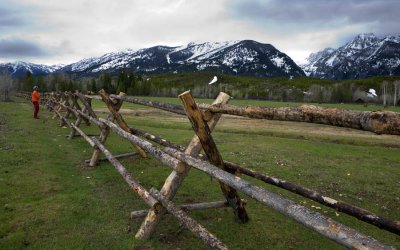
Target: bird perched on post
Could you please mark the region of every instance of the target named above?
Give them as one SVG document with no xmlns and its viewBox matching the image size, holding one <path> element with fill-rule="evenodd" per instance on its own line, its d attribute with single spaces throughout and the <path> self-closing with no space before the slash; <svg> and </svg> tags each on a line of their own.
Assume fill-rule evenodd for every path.
<svg viewBox="0 0 400 250">
<path fill-rule="evenodd" d="M 212 80 L 208 83 L 210 85 L 216 82 L 217 82 L 218 78 L 217 80 L 217 76 L 214 76 Z"/>
</svg>

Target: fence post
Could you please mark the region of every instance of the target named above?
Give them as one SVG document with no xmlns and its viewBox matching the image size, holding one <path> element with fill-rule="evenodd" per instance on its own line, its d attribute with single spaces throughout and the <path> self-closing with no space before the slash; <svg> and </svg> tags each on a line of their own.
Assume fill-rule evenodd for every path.
<svg viewBox="0 0 400 250">
<path fill-rule="evenodd" d="M 66 102 L 66 98 L 64 93 L 62 92 L 57 96 L 58 104 L 59 102 L 58 108 L 54 111 L 60 112 L 62 111 L 62 107 L 61 104 L 65 104 Z M 52 118 L 53 119 L 54 119 L 59 116 L 57 114 L 56 112 Z"/>
<path fill-rule="evenodd" d="M 211 135 L 211 131 L 205 121 L 203 116 L 189 90 L 178 96 L 181 100 L 185 110 L 194 130 L 198 137 L 204 151 L 207 156 L 209 161 L 214 165 L 234 175 L 236 171 L 225 167 L 223 160 Z M 226 199 L 230 205 L 233 209 L 235 214 L 240 221 L 240 222 L 244 223 L 248 222 L 249 218 L 245 209 L 245 204 L 240 198 L 236 190 L 220 181 L 220 186 L 223 193 Z"/>
<path fill-rule="evenodd" d="M 77 91 L 76 95 L 80 100 L 86 109 L 90 116 L 95 117 L 93 118 L 97 118 L 97 116 L 93 110 L 91 106 L 91 99 L 87 98 L 82 94 L 78 92 Z"/>
<path fill-rule="evenodd" d="M 110 128 L 104 124 L 100 127 L 101 132 L 100 134 L 99 141 L 103 144 L 105 144 L 106 141 L 110 132 Z M 92 156 L 89 163 L 89 166 L 93 167 L 97 165 L 99 157 L 99 155 L 101 151 L 97 148 L 95 148 L 93 152 Z M 114 110 L 117 112 L 119 111 L 123 103 L 123 101 L 121 100 L 116 100 L 118 101 L 114 104 L 113 105 Z M 107 119 L 107 120 L 112 121 L 114 121 L 114 116 L 111 114 L 110 113 Z M 120 92 L 119 96 L 125 96 L 126 94 L 122 92 Z"/>
<path fill-rule="evenodd" d="M 129 127 L 125 121 L 119 113 L 114 109 L 114 105 L 113 103 L 106 92 L 103 89 L 99 91 L 100 96 L 107 106 L 109 110 L 120 127 L 127 132 L 131 133 L 131 131 Z M 138 146 L 133 144 L 133 145 L 138 151 L 140 155 L 144 158 L 146 158 L 147 157 L 145 151 L 141 148 Z"/>
<path fill-rule="evenodd" d="M 64 116 L 60 117 L 60 126 L 64 126 L 66 125 L 66 121 L 65 121 L 69 116 L 70 112 L 67 108 L 66 113 Z M 64 103 L 67 107 L 71 107 L 71 105 L 69 101 L 69 97 L 68 93 L 64 93 L 64 97 L 65 99 Z M 62 107 L 61 110 L 59 112 L 63 111 L 62 110 Z"/>
<path fill-rule="evenodd" d="M 84 104 L 83 110 L 80 106 L 78 102 L 79 97 L 77 95 L 78 91 L 76 91 L 75 95 L 72 96 L 74 96 L 73 101 L 74 102 L 73 104 L 76 108 L 76 109 L 85 113 L 89 112 L 87 110 L 87 108 Z M 90 121 L 84 117 L 80 116 L 83 121 L 85 121 L 86 125 L 89 126 L 90 126 Z M 91 102 L 92 100 L 88 98 L 85 98 L 85 99 L 91 108 Z"/>
<path fill-rule="evenodd" d="M 75 95 L 72 95 L 72 108 L 75 108 L 77 110 L 82 110 L 77 101 L 78 99 L 79 98 Z M 77 118 L 74 124 L 77 127 L 79 127 L 81 123 L 83 118 L 81 116 L 77 116 Z M 68 137 L 68 139 L 73 139 L 76 133 L 76 131 L 75 129 L 71 129 L 71 131 Z M 86 106 L 83 111 L 84 113 L 86 109 Z"/>
<path fill-rule="evenodd" d="M 162 195 L 166 197 L 167 199 L 172 200 L 190 169 L 190 166 L 185 164 L 181 164 L 179 171 L 172 171 L 170 175 L 167 178 L 161 190 Z M 163 208 L 157 213 L 152 209 L 150 209 L 141 226 L 137 232 L 135 236 L 138 239 L 146 239 L 150 238 L 161 219 L 166 210 Z M 198 155 L 201 149 L 201 145 L 197 136 L 198 135 L 194 135 L 191 141 L 185 151 L 185 153 L 193 156 Z M 225 93 L 221 92 L 212 104 L 219 104 L 229 102 L 230 96 Z M 214 114 L 209 116 L 209 126 L 211 130 L 215 127 L 219 120 L 222 114 Z"/>
<path fill-rule="evenodd" d="M 65 105 L 70 108 L 73 108 L 73 94 L 72 96 L 71 92 L 67 92 L 65 96 L 66 96 L 66 98 Z M 60 122 L 60 126 L 62 126 L 66 125 L 65 119 L 69 119 L 69 118 L 71 114 L 76 118 L 74 113 L 70 111 L 71 110 L 67 108 L 66 110 L 66 114 L 64 115 L 62 120 Z M 72 104 L 69 102 L 71 99 L 72 103 Z"/>
</svg>

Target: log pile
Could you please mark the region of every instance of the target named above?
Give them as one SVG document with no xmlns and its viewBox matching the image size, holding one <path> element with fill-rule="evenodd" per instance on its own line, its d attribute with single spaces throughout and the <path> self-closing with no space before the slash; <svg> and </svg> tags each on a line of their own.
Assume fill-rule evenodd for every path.
<svg viewBox="0 0 400 250">
<path fill-rule="evenodd" d="M 189 91 L 180 95 L 182 106 L 150 101 L 121 95 L 109 95 L 102 90 L 99 96 L 90 96 L 79 93 L 53 93 L 47 95 L 46 104 L 60 120 L 60 126 L 68 125 L 71 129 L 68 139 L 74 139 L 77 134 L 89 143 L 93 149 L 93 155 L 88 162 L 91 167 L 97 165 L 101 153 L 120 174 L 135 193 L 149 206 L 149 210 L 132 211 L 131 217 L 146 217 L 136 235 L 137 239 L 149 239 L 165 213 L 169 213 L 176 217 L 186 228 L 194 233 L 211 249 L 227 249 L 226 245 L 189 216 L 185 211 L 210 208 L 231 207 L 238 221 L 244 223 L 249 221 L 244 202 L 239 196 L 239 191 L 330 239 L 350 248 L 393 249 L 391 247 L 362 234 L 323 215 L 257 186 L 239 177 L 239 173 L 244 174 L 304 196 L 394 233 L 400 235 L 400 222 L 388 220 L 365 210 L 325 196 L 314 191 L 275 177 L 267 176 L 242 167 L 237 164 L 224 161 L 211 134 L 222 114 L 237 115 L 264 119 L 311 122 L 347 127 L 371 131 L 377 133 L 400 134 L 399 114 L 391 112 L 367 112 L 327 109 L 311 106 L 291 108 L 239 107 L 227 104 L 230 97 L 222 92 L 212 105 L 197 104 Z M 187 116 L 194 130 L 194 136 L 186 148 L 128 125 L 119 112 L 124 101 L 153 107 Z M 136 151 L 133 155 L 143 157 L 154 157 L 172 170 L 160 191 L 153 188 L 148 190 L 124 167 L 118 159 L 124 156 L 115 156 L 106 148 L 105 144 L 110 131 L 131 142 Z M 179 205 L 173 203 L 173 199 L 192 166 L 193 167 L 211 176 L 219 181 L 224 201 Z M 91 99 L 103 100 L 110 112 L 106 119 L 98 117 L 91 106 Z M 99 127 L 100 136 L 88 136 L 80 127 L 84 121 L 87 125 L 94 124 Z M 164 146 L 167 148 L 156 147 L 151 142 Z M 198 155 L 202 148 L 206 156 Z M 20 94 L 21 97 L 29 99 L 29 95 Z"/>
</svg>

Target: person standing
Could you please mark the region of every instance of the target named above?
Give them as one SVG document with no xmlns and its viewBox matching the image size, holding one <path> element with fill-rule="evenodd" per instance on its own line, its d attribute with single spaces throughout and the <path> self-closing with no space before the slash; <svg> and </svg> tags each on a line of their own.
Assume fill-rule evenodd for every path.
<svg viewBox="0 0 400 250">
<path fill-rule="evenodd" d="M 38 117 L 39 108 L 39 105 L 40 95 L 38 91 L 38 86 L 34 86 L 33 88 L 32 97 L 32 102 L 34 106 L 34 116 L 32 116 L 36 119 L 40 119 Z"/>
</svg>

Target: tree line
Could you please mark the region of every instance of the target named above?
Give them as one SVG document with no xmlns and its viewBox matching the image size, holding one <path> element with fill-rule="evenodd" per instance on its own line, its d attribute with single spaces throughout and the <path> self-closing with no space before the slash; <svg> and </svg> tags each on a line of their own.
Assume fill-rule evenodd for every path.
<svg viewBox="0 0 400 250">
<path fill-rule="evenodd" d="M 330 80 L 324 80 L 304 77 L 295 79 L 242 77 L 219 74 L 217 83 L 211 85 L 207 84 L 214 74 L 213 72 L 154 75 L 147 76 L 136 73 L 128 69 L 121 69 L 116 73 L 104 72 L 97 76 L 84 77 L 63 73 L 51 74 L 44 76 L 34 76 L 29 71 L 22 77 L 13 78 L 4 74 L 0 74 L 0 100 L 8 100 L 13 91 L 31 91 L 36 84 L 41 92 L 62 91 L 78 91 L 96 93 L 102 88 L 108 93 L 116 93 L 123 92 L 129 95 L 142 96 L 176 97 L 181 93 L 190 89 L 195 97 L 202 98 L 214 98 L 221 91 L 225 92 L 237 99 L 259 99 L 275 101 L 309 102 L 326 103 L 371 103 L 398 106 L 400 98 L 400 77 L 390 78 L 386 77 L 358 80 L 350 80 L 337 82 Z M 367 96 L 368 88 L 374 88 L 379 96 L 372 98 Z"/>
<path fill-rule="evenodd" d="M 107 93 L 115 93 L 124 92 L 130 95 L 149 95 L 150 93 L 148 86 L 144 82 L 142 76 L 127 70 L 122 69 L 115 75 L 105 72 L 98 76 L 88 77 L 81 77 L 65 73 L 49 74 L 45 76 L 35 76 L 29 71 L 26 72 L 24 76 L 13 78 L 5 74 L 0 74 L 0 90 L 2 94 L 9 96 L 9 93 L 16 91 L 32 91 L 34 86 L 38 86 L 40 91 L 40 92 L 63 91 L 75 91 L 90 92 L 97 93 L 100 89 L 104 89 Z M 1 99 L 7 99 L 10 97 L 4 98 Z"/>
</svg>

